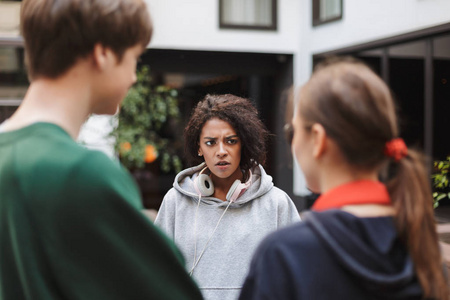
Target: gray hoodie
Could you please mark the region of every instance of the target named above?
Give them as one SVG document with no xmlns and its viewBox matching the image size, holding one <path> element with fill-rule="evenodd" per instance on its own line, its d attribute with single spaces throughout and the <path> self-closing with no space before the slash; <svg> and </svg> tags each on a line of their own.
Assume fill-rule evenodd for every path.
<svg viewBox="0 0 450 300">
<path fill-rule="evenodd" d="M 177 175 L 172 188 L 165 196 L 157 216 L 155 223 L 174 240 L 185 256 L 188 272 L 193 268 L 195 254 L 197 260 L 201 257 L 192 273 L 200 288 L 206 300 L 218 300 L 237 299 L 249 268 L 250 261 L 253 253 L 260 242 L 267 234 L 279 228 L 301 220 L 294 204 L 287 194 L 273 185 L 272 177 L 266 174 L 262 166 L 255 167 L 253 171 L 252 184 L 235 202 L 231 203 L 212 197 L 201 197 L 201 201 L 198 206 L 199 197 L 192 183 L 206 164 L 201 165 L 184 170 Z M 228 204 L 230 204 L 224 215 L 223 214 Z"/>
</svg>

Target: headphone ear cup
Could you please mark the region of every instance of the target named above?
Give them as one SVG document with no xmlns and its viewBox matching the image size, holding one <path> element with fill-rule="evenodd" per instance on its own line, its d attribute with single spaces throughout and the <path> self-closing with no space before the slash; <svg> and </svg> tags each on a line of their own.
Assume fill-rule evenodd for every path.
<svg viewBox="0 0 450 300">
<path fill-rule="evenodd" d="M 235 181 L 230 188 L 226 196 L 226 200 L 233 202 L 242 194 L 249 188 L 252 182 L 252 173 L 250 169 L 249 172 L 249 176 L 248 180 L 244 183 L 243 183 L 239 180 L 235 180 Z"/>
<path fill-rule="evenodd" d="M 198 193 L 202 196 L 209 196 L 213 195 L 214 191 L 214 186 L 210 176 L 209 176 L 205 174 L 201 174 L 195 179 L 194 186 L 195 188 Z"/>
<path fill-rule="evenodd" d="M 242 190 L 241 181 L 236 179 L 230 188 L 226 196 L 226 199 L 231 202 L 235 201 L 238 197 L 239 195 Z"/>
</svg>

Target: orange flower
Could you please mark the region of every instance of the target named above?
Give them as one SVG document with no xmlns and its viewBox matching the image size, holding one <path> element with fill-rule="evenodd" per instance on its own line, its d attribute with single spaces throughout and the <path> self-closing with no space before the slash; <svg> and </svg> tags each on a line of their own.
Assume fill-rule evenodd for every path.
<svg viewBox="0 0 450 300">
<path fill-rule="evenodd" d="M 144 160 L 146 163 L 150 163 L 156 160 L 158 154 L 154 146 L 152 145 L 146 145 L 145 150 L 145 155 Z"/>
<path fill-rule="evenodd" d="M 126 152 L 130 150 L 131 150 L 131 144 L 128 142 L 123 142 L 125 143 L 121 143 L 120 148 L 123 151 L 121 152 Z"/>
</svg>

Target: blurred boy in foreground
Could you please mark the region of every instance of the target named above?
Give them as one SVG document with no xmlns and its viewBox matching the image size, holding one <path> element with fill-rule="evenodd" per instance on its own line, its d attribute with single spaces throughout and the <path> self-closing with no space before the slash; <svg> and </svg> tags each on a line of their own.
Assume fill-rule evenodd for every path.
<svg viewBox="0 0 450 300">
<path fill-rule="evenodd" d="M 198 289 L 184 270 L 183 259 L 177 248 L 140 212 L 141 206 L 140 194 L 130 175 L 102 153 L 88 150 L 76 144 L 74 140 L 78 135 L 81 126 L 90 114 L 114 114 L 130 86 L 136 81 L 136 62 L 150 40 L 153 27 L 144 0 L 23 0 L 21 15 L 21 29 L 25 44 L 26 61 L 31 85 L 21 105 L 13 116 L 1 126 L 0 135 L 0 299 L 201 299 Z"/>
</svg>

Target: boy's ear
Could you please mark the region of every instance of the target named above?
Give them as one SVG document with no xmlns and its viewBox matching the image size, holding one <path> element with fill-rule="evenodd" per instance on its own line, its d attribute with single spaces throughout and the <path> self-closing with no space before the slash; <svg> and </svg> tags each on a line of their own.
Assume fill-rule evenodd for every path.
<svg viewBox="0 0 450 300">
<path fill-rule="evenodd" d="M 108 65 L 113 57 L 113 54 L 111 49 L 102 45 L 98 43 L 94 45 L 94 46 L 92 54 L 93 60 L 94 65 L 101 70 L 105 69 Z"/>
<path fill-rule="evenodd" d="M 315 123 L 314 125 L 313 123 L 311 130 L 313 141 L 313 157 L 316 158 L 320 158 L 324 153 L 327 147 L 327 136 L 326 132 L 324 128 L 321 124 Z"/>
</svg>

